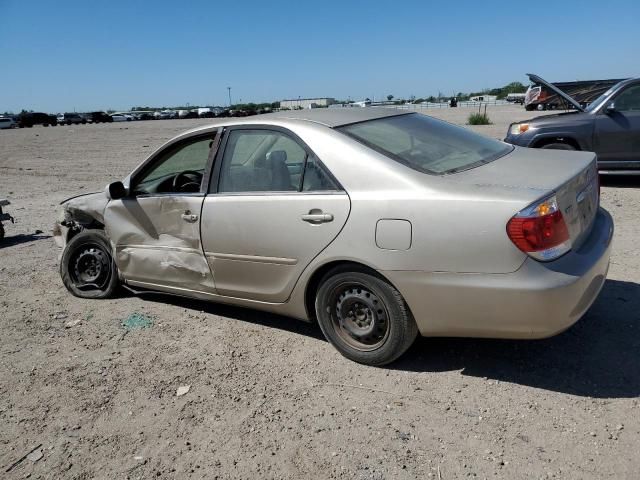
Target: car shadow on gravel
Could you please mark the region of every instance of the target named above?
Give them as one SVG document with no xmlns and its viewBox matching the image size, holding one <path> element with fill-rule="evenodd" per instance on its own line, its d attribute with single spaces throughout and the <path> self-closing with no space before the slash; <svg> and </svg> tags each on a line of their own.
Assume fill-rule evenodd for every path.
<svg viewBox="0 0 640 480">
<path fill-rule="evenodd" d="M 155 293 L 145 293 L 140 295 L 140 298 L 152 301 L 165 303 L 191 310 L 224 317 L 270 328 L 278 329 L 305 336 L 319 340 L 326 341 L 319 328 L 316 324 L 302 321 L 284 316 L 242 307 L 228 305 L 200 300 L 167 295 Z"/>
<path fill-rule="evenodd" d="M 601 186 L 604 187 L 627 188 L 640 188 L 640 175 L 601 175 L 600 178 Z"/>
<path fill-rule="evenodd" d="M 13 246 L 40 240 L 49 239 L 51 238 L 51 235 L 34 234 L 17 234 L 19 235 L 8 236 L 1 240 L 0 241 L 0 249 Z"/>
<path fill-rule="evenodd" d="M 604 398 L 629 398 L 640 396 L 640 285 L 630 282 L 607 280 L 598 299 L 584 317 L 566 332 L 545 340 L 522 340 L 518 341 L 446 338 L 420 338 L 402 358 L 391 366 L 394 370 L 433 372 L 460 370 L 463 375 L 486 378 L 581 396 Z"/>
<path fill-rule="evenodd" d="M 546 340 L 501 340 L 454 338 L 419 338 L 406 354 L 392 364 L 381 368 L 394 370 L 432 373 L 459 370 L 464 375 L 491 379 L 581 396 L 604 398 L 627 398 L 640 396 L 640 285 L 630 282 L 607 280 L 598 299 L 584 317 L 566 332 Z M 190 310 L 211 314 L 326 341 L 317 325 L 278 315 L 240 307 L 151 293 L 140 295 L 143 299 L 170 304 Z"/>
</svg>

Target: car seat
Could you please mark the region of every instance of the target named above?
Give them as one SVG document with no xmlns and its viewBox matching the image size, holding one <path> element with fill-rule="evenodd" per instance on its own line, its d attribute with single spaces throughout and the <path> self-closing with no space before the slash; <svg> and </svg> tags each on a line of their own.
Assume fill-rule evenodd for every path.
<svg viewBox="0 0 640 480">
<path fill-rule="evenodd" d="M 286 164 L 287 156 L 286 152 L 283 150 L 275 150 L 266 154 L 267 167 L 271 172 L 271 187 L 273 191 L 288 191 L 295 190 L 295 187 L 292 185 L 290 172 Z"/>
</svg>

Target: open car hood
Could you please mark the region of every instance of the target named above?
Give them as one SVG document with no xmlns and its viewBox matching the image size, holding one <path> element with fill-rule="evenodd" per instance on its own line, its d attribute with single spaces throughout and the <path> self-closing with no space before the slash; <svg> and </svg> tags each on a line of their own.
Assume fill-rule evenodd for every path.
<svg viewBox="0 0 640 480">
<path fill-rule="evenodd" d="M 572 97 L 552 84 L 548 82 L 540 77 L 534 74 L 526 74 L 532 82 L 546 87 L 564 99 L 578 110 L 580 111 L 584 111 L 584 108 Z"/>
</svg>

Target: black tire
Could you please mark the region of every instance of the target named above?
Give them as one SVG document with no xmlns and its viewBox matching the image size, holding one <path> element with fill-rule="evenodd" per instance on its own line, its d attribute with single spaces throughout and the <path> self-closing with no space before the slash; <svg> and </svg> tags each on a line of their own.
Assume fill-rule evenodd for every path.
<svg viewBox="0 0 640 480">
<path fill-rule="evenodd" d="M 5 235 L 5 232 L 3 224 L 0 221 L 0 241 L 4 239 Z"/>
<path fill-rule="evenodd" d="M 323 333 L 327 339 L 343 356 L 359 363 L 374 366 L 381 366 L 392 362 L 402 355 L 413 343 L 418 333 L 417 326 L 402 296 L 394 287 L 384 280 L 368 272 L 355 270 L 351 267 L 338 267 L 325 275 L 316 294 L 315 307 L 317 319 Z"/>
<path fill-rule="evenodd" d="M 111 246 L 103 230 L 84 230 L 76 235 L 69 241 L 64 249 L 60 265 L 60 274 L 65 287 L 76 297 L 96 299 L 113 297 L 119 283 L 117 269 L 111 253 Z"/>
<path fill-rule="evenodd" d="M 551 143 L 545 145 L 540 148 L 544 149 L 548 149 L 565 150 L 571 150 L 575 152 L 576 148 L 569 144 L 563 143 Z"/>
</svg>

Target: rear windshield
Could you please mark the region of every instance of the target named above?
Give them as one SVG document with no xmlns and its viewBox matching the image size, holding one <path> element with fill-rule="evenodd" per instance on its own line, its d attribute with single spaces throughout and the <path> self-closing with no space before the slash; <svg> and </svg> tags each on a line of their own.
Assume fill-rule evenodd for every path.
<svg viewBox="0 0 640 480">
<path fill-rule="evenodd" d="M 339 130 L 373 149 L 415 170 L 431 174 L 447 174 L 469 169 L 494 160 L 512 151 L 513 147 L 504 143 L 482 136 L 471 131 L 421 114 L 414 113 L 372 120 L 339 127 Z"/>
</svg>

